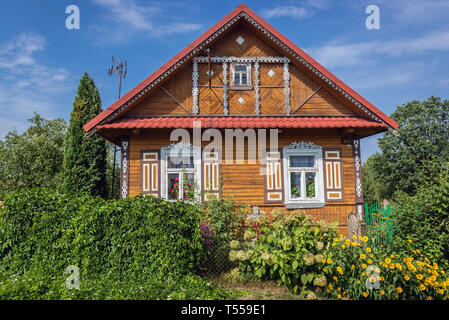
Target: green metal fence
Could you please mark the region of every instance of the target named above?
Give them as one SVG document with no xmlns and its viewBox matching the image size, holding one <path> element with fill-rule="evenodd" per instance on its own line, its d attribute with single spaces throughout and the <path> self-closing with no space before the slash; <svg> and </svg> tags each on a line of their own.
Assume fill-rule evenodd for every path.
<svg viewBox="0 0 449 320">
<path fill-rule="evenodd" d="M 392 241 L 393 233 L 395 226 L 395 217 L 398 210 L 388 205 L 385 207 L 379 203 L 375 202 L 371 204 L 365 203 L 365 221 L 366 227 L 365 231 L 366 235 L 369 239 L 370 245 L 374 246 L 383 245 L 390 245 Z"/>
</svg>

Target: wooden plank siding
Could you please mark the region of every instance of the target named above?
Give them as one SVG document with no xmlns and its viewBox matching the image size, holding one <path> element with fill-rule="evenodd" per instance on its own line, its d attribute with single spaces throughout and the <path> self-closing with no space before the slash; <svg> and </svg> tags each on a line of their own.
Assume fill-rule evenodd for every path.
<svg viewBox="0 0 449 320">
<path fill-rule="evenodd" d="M 303 115 L 307 114 L 322 115 L 363 115 L 361 111 L 357 110 L 347 101 L 331 91 L 331 88 L 320 79 L 315 77 L 302 65 L 293 58 L 289 57 L 291 61 L 289 65 L 290 73 L 290 97 L 292 113 L 301 104 L 318 88 L 322 86 L 321 90 L 295 113 Z M 285 55 L 260 37 L 244 23 L 239 23 L 223 35 L 218 42 L 209 47 L 212 56 L 263 57 L 280 57 Z M 260 98 L 261 114 L 284 114 L 284 92 L 283 65 L 278 63 L 260 63 Z M 223 114 L 223 84 L 222 63 L 210 63 L 213 74 L 211 78 L 211 88 L 209 88 L 208 63 L 198 63 L 199 105 L 199 115 Z M 141 117 L 155 115 L 184 115 L 188 114 L 176 102 L 157 86 L 127 113 L 125 117 Z M 166 80 L 160 84 L 172 95 L 190 112 L 192 111 L 192 81 L 193 63 L 182 67 Z M 228 90 L 229 114 L 248 115 L 255 114 L 254 65 L 251 69 L 253 90 Z M 240 45 L 235 41 L 240 36 L 246 40 Z M 228 88 L 231 80 L 231 73 L 228 67 Z M 236 100 L 241 97 L 246 101 L 242 105 Z M 275 74 L 271 77 L 267 74 L 270 69 Z M 205 55 L 204 51 L 199 55 Z"/>
<path fill-rule="evenodd" d="M 341 137 L 337 132 L 325 131 L 320 134 L 301 132 L 297 130 L 281 130 L 278 143 L 280 149 L 295 141 L 310 141 L 324 148 L 340 148 L 342 151 L 344 202 L 326 204 L 324 208 L 304 209 L 318 220 L 339 221 L 341 232 L 345 231 L 348 214 L 355 211 L 355 199 L 354 164 L 352 148 L 341 144 Z M 260 174 L 263 164 L 259 163 L 249 164 L 247 158 L 248 147 L 245 139 L 245 159 L 243 164 L 228 164 L 224 162 L 225 153 L 223 150 L 223 159 L 221 168 L 222 182 L 222 197 L 232 197 L 235 201 L 252 206 L 256 205 L 268 213 L 274 208 L 284 206 L 277 204 L 264 204 L 264 176 Z M 130 146 L 129 177 L 129 195 L 133 197 L 141 193 L 140 155 L 142 150 L 148 150 L 159 149 L 169 144 L 170 130 L 153 130 L 153 131 L 131 136 Z M 203 142 L 203 148 L 210 142 Z M 236 148 L 234 144 L 234 158 L 236 153 Z"/>
</svg>

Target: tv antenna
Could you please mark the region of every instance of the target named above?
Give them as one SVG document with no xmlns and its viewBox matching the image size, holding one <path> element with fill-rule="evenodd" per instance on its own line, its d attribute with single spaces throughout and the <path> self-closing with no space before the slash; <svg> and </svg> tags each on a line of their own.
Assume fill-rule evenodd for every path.
<svg viewBox="0 0 449 320">
<path fill-rule="evenodd" d="M 121 95 L 122 78 L 123 79 L 125 79 L 127 74 L 127 61 L 125 60 L 122 61 L 121 59 L 114 57 L 112 57 L 112 65 L 110 69 L 109 67 L 108 74 L 110 76 L 117 75 L 119 78 L 119 86 L 118 99 L 120 99 Z"/>
<path fill-rule="evenodd" d="M 109 69 L 108 71 L 108 75 L 111 76 L 115 75 L 119 77 L 119 82 L 118 99 L 122 98 L 121 97 L 121 93 L 122 81 L 126 78 L 127 72 L 127 64 L 126 60 L 122 60 L 113 56 L 112 59 L 112 65 Z M 113 162 L 112 181 L 112 189 L 111 191 L 113 198 L 114 196 L 115 176 L 116 158 L 117 151 L 120 150 L 120 146 L 118 150 L 116 146 L 114 146 L 114 158 Z"/>
</svg>

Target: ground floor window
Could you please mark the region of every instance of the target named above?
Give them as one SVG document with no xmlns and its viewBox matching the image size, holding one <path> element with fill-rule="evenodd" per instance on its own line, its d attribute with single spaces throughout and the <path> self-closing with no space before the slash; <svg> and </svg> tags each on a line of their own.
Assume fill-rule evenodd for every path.
<svg viewBox="0 0 449 320">
<path fill-rule="evenodd" d="M 284 190 L 286 195 L 285 200 L 286 204 L 324 204 L 323 180 L 322 165 L 322 148 L 313 144 L 301 145 L 305 148 L 299 148 L 295 145 L 284 148 L 283 156 L 284 166 Z"/>
<path fill-rule="evenodd" d="M 185 145 L 175 144 L 161 149 L 161 166 L 162 170 L 161 174 L 162 180 L 162 190 L 161 197 L 170 200 L 186 199 L 184 200 L 192 200 L 200 196 L 201 154 L 201 150 L 198 148 L 191 145 Z"/>
</svg>

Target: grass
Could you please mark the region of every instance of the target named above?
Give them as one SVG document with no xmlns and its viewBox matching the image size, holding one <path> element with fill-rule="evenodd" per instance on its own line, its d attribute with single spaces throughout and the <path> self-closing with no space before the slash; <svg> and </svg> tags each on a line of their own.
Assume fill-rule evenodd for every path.
<svg viewBox="0 0 449 320">
<path fill-rule="evenodd" d="M 238 298 L 240 300 L 301 300 L 300 296 L 290 292 L 287 287 L 279 287 L 275 281 L 259 281 L 237 282 L 232 282 L 221 277 L 208 277 L 207 279 L 211 281 L 215 285 L 231 290 L 238 290 L 242 291 L 246 293 L 245 295 Z"/>
</svg>

